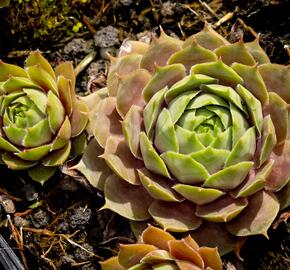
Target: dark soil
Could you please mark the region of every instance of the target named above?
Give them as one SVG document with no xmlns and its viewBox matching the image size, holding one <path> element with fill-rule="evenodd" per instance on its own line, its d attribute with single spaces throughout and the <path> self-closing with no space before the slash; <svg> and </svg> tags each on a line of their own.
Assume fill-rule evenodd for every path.
<svg viewBox="0 0 290 270">
<path fill-rule="evenodd" d="M 286 0 L 225 0 L 199 1 L 123 0 L 107 1 L 89 0 L 85 1 L 11 0 L 10 7 L 0 9 L 0 58 L 6 62 L 22 64 L 31 50 L 40 49 L 53 65 L 64 60 L 72 60 L 76 67 L 87 55 L 96 55 L 90 64 L 82 68 L 77 81 L 77 92 L 82 96 L 104 87 L 109 64 L 106 52 L 115 55 L 118 47 L 125 38 L 142 39 L 150 38 L 151 32 L 158 33 L 160 24 L 169 35 L 184 39 L 194 33 L 201 30 L 205 21 L 211 23 L 216 30 L 233 42 L 239 40 L 242 36 L 246 40 L 253 40 L 256 34 L 260 33 L 261 46 L 266 50 L 273 63 L 289 64 L 290 26 L 290 2 Z M 43 186 L 30 180 L 24 172 L 10 172 L 2 165 L 1 170 L 0 197 L 0 232 L 15 251 L 27 269 L 78 269 L 87 270 L 100 269 L 98 261 L 105 259 L 116 253 L 116 248 L 119 243 L 130 243 L 134 241 L 128 222 L 119 216 L 107 210 L 98 211 L 104 201 L 101 193 L 91 188 L 83 178 L 65 175 L 60 171 L 48 182 Z M 223 257 L 225 269 L 274 270 L 290 269 L 290 227 L 284 210 L 284 217 L 275 228 L 269 230 L 269 240 L 257 236 L 245 241 L 240 254 L 244 261 L 239 260 L 235 254 L 229 254 Z"/>
</svg>

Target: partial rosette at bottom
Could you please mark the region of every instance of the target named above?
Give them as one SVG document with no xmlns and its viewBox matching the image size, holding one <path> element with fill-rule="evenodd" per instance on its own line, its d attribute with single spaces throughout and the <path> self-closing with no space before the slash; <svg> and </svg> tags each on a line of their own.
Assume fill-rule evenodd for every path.
<svg viewBox="0 0 290 270">
<path fill-rule="evenodd" d="M 134 244 L 121 245 L 117 256 L 111 258 L 101 263 L 102 270 L 222 270 L 222 262 L 219 254 L 217 248 L 203 247 L 205 246 L 200 247 L 192 237 L 188 236 L 177 241 L 171 234 L 159 228 L 152 226 L 150 226 L 142 232 L 140 241 Z"/>
</svg>

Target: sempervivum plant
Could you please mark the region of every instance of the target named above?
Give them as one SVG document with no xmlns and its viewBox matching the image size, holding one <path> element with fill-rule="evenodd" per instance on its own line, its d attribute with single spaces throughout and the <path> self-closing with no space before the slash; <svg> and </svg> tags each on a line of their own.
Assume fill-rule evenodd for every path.
<svg viewBox="0 0 290 270">
<path fill-rule="evenodd" d="M 217 248 L 201 247 L 189 236 L 186 237 L 180 240 L 176 240 L 171 234 L 161 229 L 151 226 L 143 231 L 140 241 L 135 244 L 121 245 L 118 255 L 101 263 L 102 270 L 182 270 L 222 270 L 222 262 L 217 250 Z"/>
<path fill-rule="evenodd" d="M 257 40 L 247 43 L 241 41 L 231 44 L 207 25 L 203 30 L 184 41 L 167 36 L 164 32 L 149 45 L 135 41 L 127 41 L 121 46 L 118 58 L 112 58 L 110 71 L 108 75 L 107 88 L 90 96 L 90 107 L 95 99 L 89 130 L 96 137 L 89 145 L 82 160 L 75 168 L 82 172 L 94 186 L 104 190 L 106 202 L 104 207 L 110 209 L 131 220 L 142 221 L 152 218 L 166 230 L 180 232 L 196 230 L 196 237 L 223 234 L 223 237 L 206 237 L 207 241 L 220 241 L 219 246 L 224 248 L 223 252 L 229 251 L 233 246 L 236 236 L 245 236 L 259 234 L 267 235 L 267 230 L 277 215 L 278 211 L 289 204 L 290 153 L 288 104 L 290 100 L 290 79 L 288 67 L 271 63 Z"/>
<path fill-rule="evenodd" d="M 76 97 L 75 92 L 75 76 L 73 67 L 71 63 L 65 62 L 57 66 L 54 70 L 44 57 L 37 51 L 32 53 L 26 60 L 24 68 L 1 61 L 0 66 L 0 143 L 1 159 L 10 169 L 17 170 L 28 169 L 30 175 L 33 179 L 42 183 L 52 176 L 58 166 L 62 165 L 71 153 L 72 145 L 72 138 L 74 138 L 75 144 L 81 145 L 81 138 L 86 138 L 82 134 L 87 124 L 88 118 L 88 109 L 87 105 Z"/>
</svg>

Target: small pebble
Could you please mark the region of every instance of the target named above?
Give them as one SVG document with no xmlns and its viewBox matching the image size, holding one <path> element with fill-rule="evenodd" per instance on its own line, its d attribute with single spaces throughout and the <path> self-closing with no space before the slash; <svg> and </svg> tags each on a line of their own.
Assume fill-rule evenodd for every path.
<svg viewBox="0 0 290 270">
<path fill-rule="evenodd" d="M 87 243 L 84 243 L 81 245 L 84 249 L 77 247 L 74 252 L 75 258 L 80 262 L 87 261 L 94 257 L 94 249 L 91 245 Z"/>
<path fill-rule="evenodd" d="M 96 33 L 94 36 L 94 45 L 102 48 L 106 48 L 111 47 L 115 45 L 119 45 L 120 43 L 118 35 L 119 35 L 119 30 L 111 26 L 107 26 L 96 32 Z"/>
<path fill-rule="evenodd" d="M 14 202 L 10 199 L 9 198 L 7 195 L 0 195 L 0 203 L 3 207 L 5 212 L 8 214 L 10 214 L 15 213 L 16 209 L 15 208 Z"/>
<path fill-rule="evenodd" d="M 30 215 L 32 225 L 36 228 L 43 228 L 49 225 L 50 219 L 49 215 L 44 211 L 41 209 L 37 209 L 35 212 Z"/>
</svg>

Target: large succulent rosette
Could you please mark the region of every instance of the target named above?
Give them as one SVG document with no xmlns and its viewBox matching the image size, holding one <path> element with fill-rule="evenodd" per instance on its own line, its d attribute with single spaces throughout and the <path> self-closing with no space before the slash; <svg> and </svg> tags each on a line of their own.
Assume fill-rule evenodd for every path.
<svg viewBox="0 0 290 270">
<path fill-rule="evenodd" d="M 140 238 L 142 239 L 135 244 L 121 245 L 117 256 L 111 258 L 101 263 L 102 270 L 222 270 L 222 262 L 217 250 L 217 248 L 204 247 L 200 247 L 190 235 L 182 239 L 177 240 L 169 233 L 159 228 L 152 226 L 150 226 L 144 230 Z"/>
<path fill-rule="evenodd" d="M 72 152 L 71 149 L 78 151 L 86 138 L 83 132 L 88 122 L 88 107 L 83 101 L 79 100 L 75 93 L 75 76 L 73 67 L 70 62 L 65 62 L 57 66 L 54 70 L 44 57 L 37 51 L 32 53 L 26 60 L 24 68 L 0 61 L 0 152 L 2 161 L 11 169 L 16 170 L 21 170 L 28 169 L 30 176 L 35 180 L 43 183 L 52 176 L 58 166 L 62 165 Z"/>
<path fill-rule="evenodd" d="M 197 239 L 209 241 L 222 241 L 218 244 L 225 247 L 224 253 L 231 249 L 236 236 L 245 236 L 257 234 L 267 234 L 267 230 L 277 215 L 278 211 L 289 204 L 290 146 L 288 125 L 289 121 L 290 83 L 289 71 L 287 67 L 271 63 L 257 40 L 247 43 L 241 41 L 231 44 L 207 25 L 202 31 L 183 41 L 167 36 L 164 32 L 149 45 L 135 41 L 126 41 L 120 49 L 118 57 L 111 59 L 111 67 L 108 75 L 107 88 L 94 94 L 95 103 L 91 115 L 90 130 L 95 138 L 88 147 L 83 158 L 76 168 L 83 173 L 94 186 L 104 190 L 106 202 L 104 207 L 110 209 L 131 220 L 142 221 L 152 218 L 164 228 L 170 231 L 182 232 L 195 230 Z"/>
</svg>

